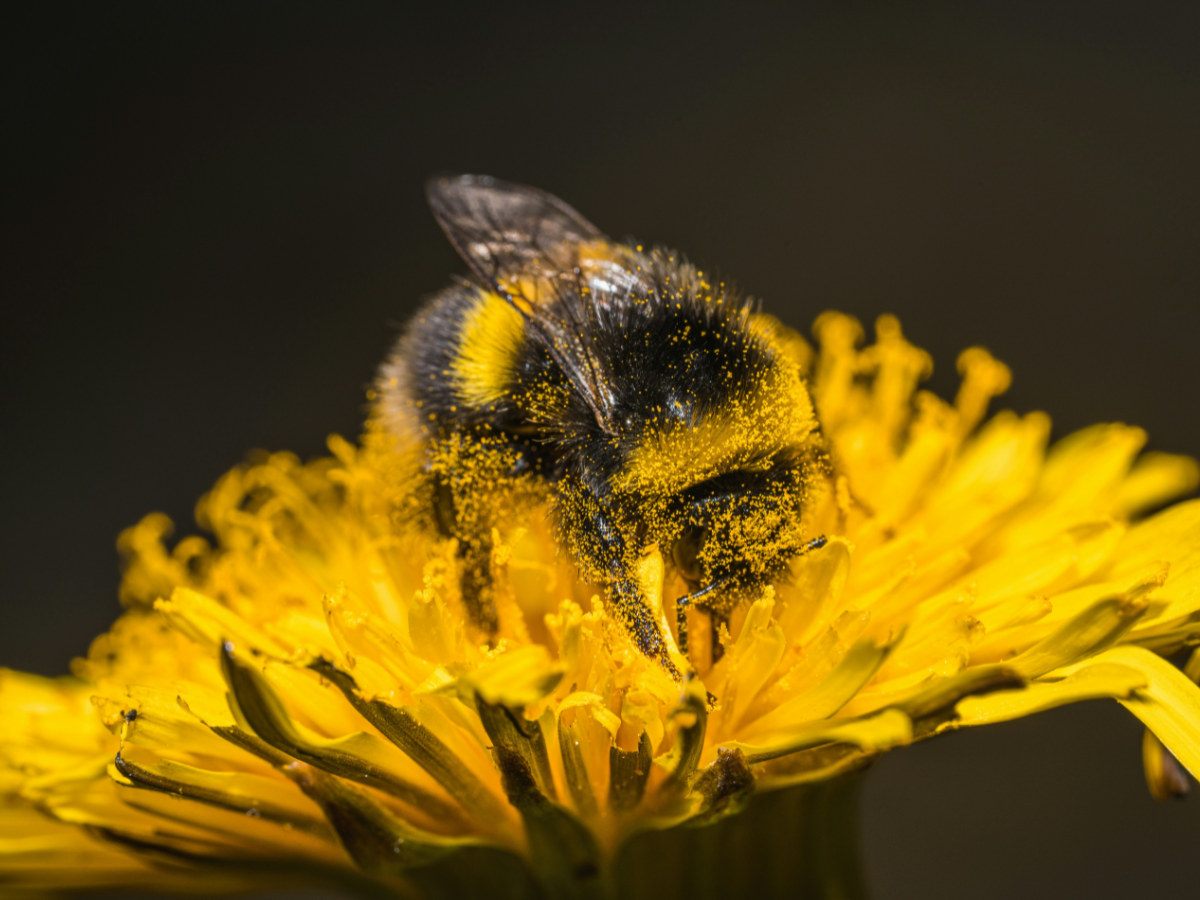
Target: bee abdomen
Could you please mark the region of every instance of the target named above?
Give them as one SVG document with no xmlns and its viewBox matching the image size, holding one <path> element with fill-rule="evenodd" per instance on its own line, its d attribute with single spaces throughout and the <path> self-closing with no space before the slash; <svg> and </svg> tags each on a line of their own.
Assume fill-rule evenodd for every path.
<svg viewBox="0 0 1200 900">
<path fill-rule="evenodd" d="M 512 394 L 526 334 L 519 313 L 496 295 L 471 286 L 459 285 L 440 292 L 419 311 L 380 369 L 377 384 L 380 414 L 389 430 L 403 441 L 425 441 L 439 434 L 486 423 L 502 427 L 512 415 Z"/>
</svg>

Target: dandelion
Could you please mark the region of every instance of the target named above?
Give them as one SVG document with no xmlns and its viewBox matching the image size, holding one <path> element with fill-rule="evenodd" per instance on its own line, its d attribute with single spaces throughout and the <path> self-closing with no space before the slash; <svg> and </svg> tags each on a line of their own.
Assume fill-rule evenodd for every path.
<svg viewBox="0 0 1200 900">
<path fill-rule="evenodd" d="M 333 437 L 330 457 L 303 464 L 291 454 L 266 455 L 228 473 L 198 505 L 198 522 L 213 538 L 186 537 L 168 550 L 169 521 L 153 514 L 122 535 L 124 614 L 63 680 L 0 672 L 0 879 L 9 897 L 105 887 L 217 892 L 322 881 L 397 896 L 704 897 L 788 889 L 797 896 L 859 896 L 852 799 L 858 776 L 884 751 L 960 728 L 1007 720 L 1083 699 L 1113 697 L 1146 724 L 1146 776 L 1155 797 L 1177 794 L 1200 768 L 1200 653 L 1179 670 L 1167 660 L 1200 643 L 1200 500 L 1156 510 L 1197 486 L 1197 464 L 1185 457 L 1140 452 L 1146 434 L 1128 425 L 1096 425 L 1049 447 L 1046 415 L 984 414 L 991 398 L 1007 389 L 1010 371 L 979 347 L 959 356 L 962 383 L 953 405 L 916 388 L 932 367 L 928 355 L 906 341 L 894 317 L 878 320 L 875 344 L 859 350 L 863 330 L 853 318 L 825 313 L 814 326 L 819 346 L 807 373 L 836 472 L 811 513 L 827 544 L 795 559 L 786 577 L 739 605 L 718 629 L 690 627 L 690 677 L 680 682 L 639 651 L 606 608 L 601 587 L 583 583 L 555 544 L 545 509 L 534 508 L 493 535 L 499 636 L 482 643 L 461 608 L 455 544 L 410 526 L 414 458 L 371 421 L 359 446 Z M 673 629 L 675 598 L 687 592 L 650 546 L 637 575 L 654 618 Z"/>
</svg>

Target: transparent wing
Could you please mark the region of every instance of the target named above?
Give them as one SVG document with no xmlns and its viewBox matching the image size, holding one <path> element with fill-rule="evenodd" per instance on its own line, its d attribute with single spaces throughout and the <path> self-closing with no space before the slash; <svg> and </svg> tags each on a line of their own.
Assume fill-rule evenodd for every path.
<svg viewBox="0 0 1200 900">
<path fill-rule="evenodd" d="M 581 245 L 607 241 L 604 235 L 581 215 L 559 199 L 540 190 L 487 177 L 470 175 L 430 180 L 426 191 L 433 214 L 453 245 L 487 286 L 504 289 L 534 305 L 552 298 L 528 291 L 547 287 L 539 282 L 559 282 L 576 268 Z"/>
<path fill-rule="evenodd" d="M 641 276 L 622 260 L 625 252 L 566 203 L 543 191 L 482 176 L 463 176 L 430 180 L 426 194 L 434 216 L 454 246 L 485 285 L 507 299 L 522 315 L 593 411 L 602 430 L 612 431 L 612 398 L 602 360 L 591 350 L 598 330 L 609 319 L 612 305 L 641 285 Z"/>
</svg>

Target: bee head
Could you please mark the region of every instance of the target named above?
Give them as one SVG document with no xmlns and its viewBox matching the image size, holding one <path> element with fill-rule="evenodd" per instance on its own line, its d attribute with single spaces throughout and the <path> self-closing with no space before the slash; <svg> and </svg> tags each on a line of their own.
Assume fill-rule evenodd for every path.
<svg viewBox="0 0 1200 900">
<path fill-rule="evenodd" d="M 780 565 L 804 545 L 799 516 L 812 476 L 819 435 L 813 407 L 794 358 L 758 324 L 743 304 L 699 292 L 676 300 L 634 308 L 621 330 L 599 344 L 609 370 L 617 424 L 616 435 L 598 435 L 583 448 L 587 470 L 639 545 L 655 541 L 669 551 L 677 569 L 689 584 L 709 583 L 717 578 L 748 582 Z"/>
</svg>

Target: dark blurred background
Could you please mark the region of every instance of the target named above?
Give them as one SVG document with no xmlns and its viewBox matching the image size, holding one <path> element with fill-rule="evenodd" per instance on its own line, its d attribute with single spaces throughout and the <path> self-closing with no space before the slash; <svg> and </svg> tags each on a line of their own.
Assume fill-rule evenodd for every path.
<svg viewBox="0 0 1200 900">
<path fill-rule="evenodd" d="M 321 454 L 328 433 L 357 434 L 371 372 L 413 305 L 463 269 L 424 209 L 422 181 L 436 171 L 486 172 L 555 191 L 610 233 L 675 246 L 764 299 L 765 308 L 806 332 L 817 312 L 836 307 L 864 318 L 895 311 L 912 339 L 935 355 L 934 390 L 952 395 L 956 352 L 981 342 L 1013 366 L 1015 381 L 1003 405 L 1052 413 L 1058 436 L 1096 420 L 1123 420 L 1147 427 L 1151 447 L 1200 455 L 1200 364 L 1200 3 L 1040 3 L 709 7 L 468 7 L 263 3 L 39 6 L 35 14 L 4 13 L 3 398 L 0 665 L 58 674 L 118 612 L 115 535 L 150 510 L 164 510 L 187 532 L 194 500 L 251 447 Z M 876 898 L 1195 896 L 1200 800 L 1159 806 L 1147 797 L 1140 770 L 1140 726 L 1114 703 L 1085 705 L 888 754 L 869 779 L 863 799 L 867 867 Z"/>
</svg>

